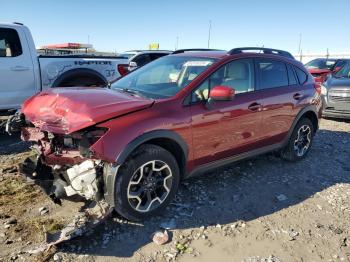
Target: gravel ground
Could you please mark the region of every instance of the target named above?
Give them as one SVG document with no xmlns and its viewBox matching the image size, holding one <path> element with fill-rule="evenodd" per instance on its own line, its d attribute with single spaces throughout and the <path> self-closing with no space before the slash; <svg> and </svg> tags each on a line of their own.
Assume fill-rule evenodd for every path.
<svg viewBox="0 0 350 262">
<path fill-rule="evenodd" d="M 191 261 L 242 261 L 247 262 L 276 261 L 350 261 L 350 123 L 323 119 L 311 151 L 306 159 L 297 163 L 288 163 L 273 155 L 266 155 L 225 167 L 199 177 L 190 179 L 183 182 L 178 196 L 163 215 L 140 224 L 128 222 L 115 216 L 89 234 L 58 246 L 50 260 L 61 261 Z M 0 232 L 0 261 L 15 258 L 25 260 L 31 258 L 20 252 L 31 245 L 22 241 L 5 244 L 8 239 L 7 232 L 1 225 Z M 18 144 L 15 140 L 8 142 L 0 138 L 0 165 L 14 166 L 14 159 L 22 154 L 20 148 L 24 144 Z M 169 241 L 166 245 L 158 245 L 152 242 L 152 235 L 163 227 L 168 227 Z M 48 204 L 51 216 L 60 213 L 60 208 Z M 39 203 L 30 203 L 36 208 L 47 203 L 45 198 Z M 0 224 L 9 220 L 0 216 Z M 18 154 L 8 154 L 12 150 Z M 0 211 L 7 206 L 0 206 Z"/>
</svg>

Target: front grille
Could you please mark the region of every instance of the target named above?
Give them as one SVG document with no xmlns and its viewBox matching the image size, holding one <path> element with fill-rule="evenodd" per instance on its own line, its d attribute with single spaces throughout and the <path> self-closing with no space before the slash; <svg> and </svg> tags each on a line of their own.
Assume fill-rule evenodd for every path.
<svg viewBox="0 0 350 262">
<path fill-rule="evenodd" d="M 329 90 L 328 95 L 330 101 L 337 102 L 343 102 L 350 103 L 350 88 L 333 88 Z"/>
<path fill-rule="evenodd" d="M 330 100 L 334 102 L 350 102 L 350 97 L 334 96 L 330 96 Z"/>
</svg>

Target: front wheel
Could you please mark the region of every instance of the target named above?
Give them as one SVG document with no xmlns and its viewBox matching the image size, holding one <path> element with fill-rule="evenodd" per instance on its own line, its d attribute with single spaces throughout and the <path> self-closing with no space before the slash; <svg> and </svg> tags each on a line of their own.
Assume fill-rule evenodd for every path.
<svg viewBox="0 0 350 262">
<path fill-rule="evenodd" d="M 117 175 L 115 187 L 115 208 L 118 213 L 127 219 L 137 221 L 146 219 L 157 214 L 161 213 L 174 197 L 178 189 L 180 178 L 179 168 L 176 160 L 170 152 L 159 146 L 146 144 L 142 146 L 134 152 L 120 168 Z"/>
<path fill-rule="evenodd" d="M 299 121 L 295 127 L 288 143 L 282 151 L 281 155 L 283 159 L 294 162 L 302 159 L 306 156 L 310 149 L 312 144 L 314 133 L 314 128 L 312 122 L 308 118 L 304 118 Z"/>
</svg>

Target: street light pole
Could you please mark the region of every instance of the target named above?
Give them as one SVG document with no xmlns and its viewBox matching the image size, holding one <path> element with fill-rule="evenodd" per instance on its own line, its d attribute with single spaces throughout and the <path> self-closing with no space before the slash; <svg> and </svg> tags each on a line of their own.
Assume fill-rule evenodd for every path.
<svg viewBox="0 0 350 262">
<path fill-rule="evenodd" d="M 209 20 L 209 25 L 208 40 L 208 49 L 210 48 L 210 44 L 211 32 L 211 28 L 212 22 L 213 21 Z"/>
</svg>

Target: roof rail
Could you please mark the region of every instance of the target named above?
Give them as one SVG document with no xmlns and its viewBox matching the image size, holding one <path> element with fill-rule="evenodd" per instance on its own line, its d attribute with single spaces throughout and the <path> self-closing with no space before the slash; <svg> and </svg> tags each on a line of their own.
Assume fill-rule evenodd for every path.
<svg viewBox="0 0 350 262">
<path fill-rule="evenodd" d="M 214 49 L 198 48 L 194 48 L 190 49 L 180 49 L 176 50 L 171 54 L 176 54 L 188 52 L 199 51 L 224 51 L 219 49 Z"/>
<path fill-rule="evenodd" d="M 23 26 L 23 23 L 17 22 L 13 22 L 13 24 L 19 25 Z"/>
<path fill-rule="evenodd" d="M 255 47 L 244 47 L 240 48 L 235 48 L 229 51 L 228 54 L 232 55 L 235 54 L 243 53 L 245 51 L 260 51 L 265 54 L 271 54 L 283 56 L 288 58 L 295 59 L 289 52 L 281 50 L 269 48 Z"/>
</svg>

